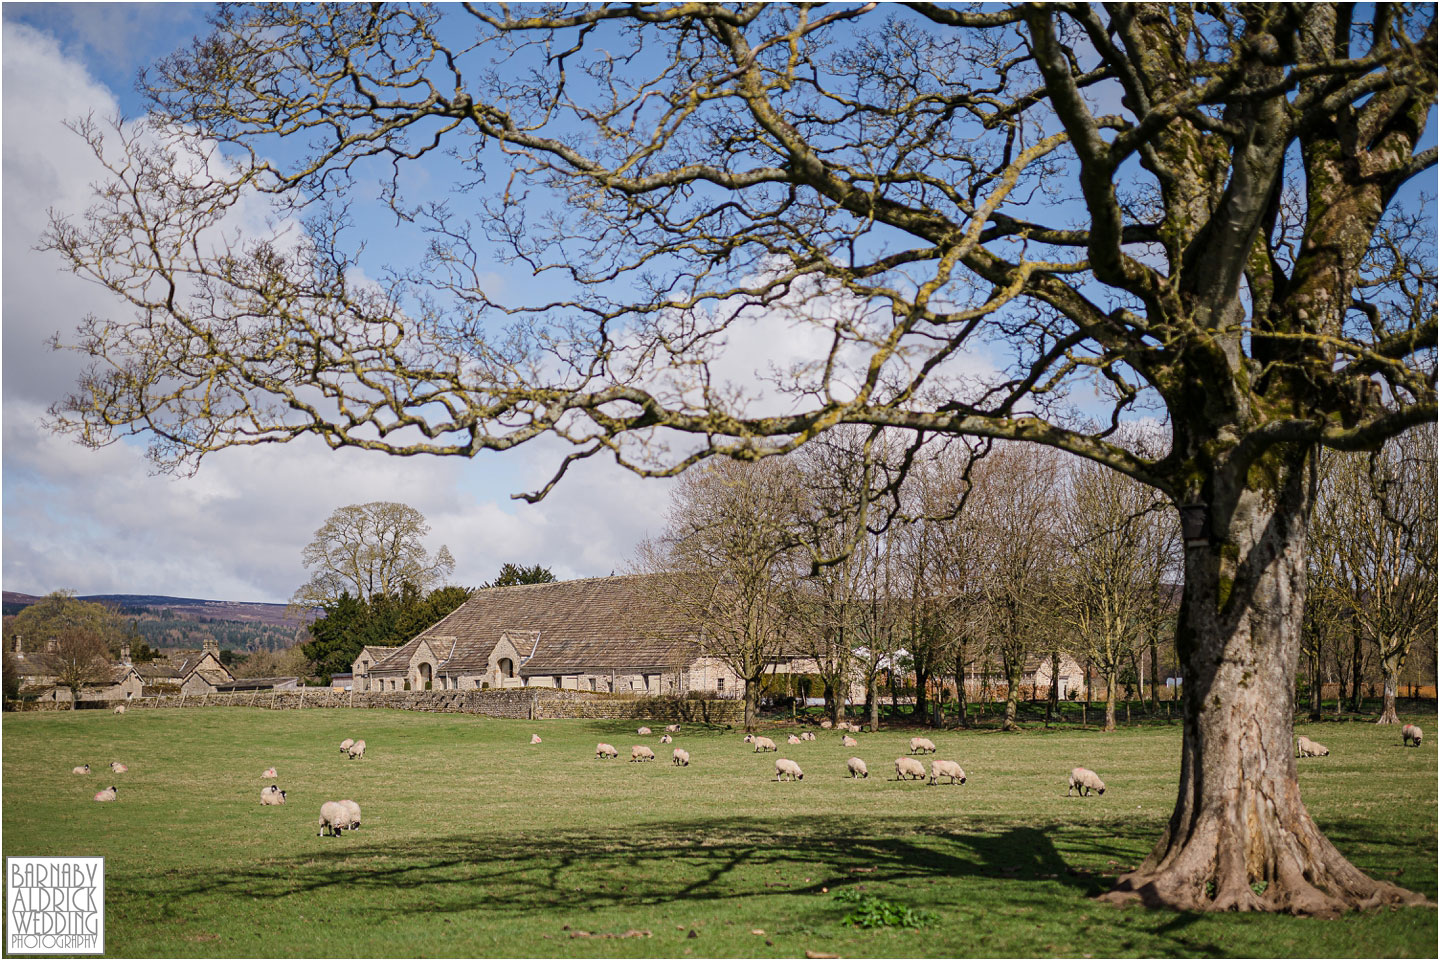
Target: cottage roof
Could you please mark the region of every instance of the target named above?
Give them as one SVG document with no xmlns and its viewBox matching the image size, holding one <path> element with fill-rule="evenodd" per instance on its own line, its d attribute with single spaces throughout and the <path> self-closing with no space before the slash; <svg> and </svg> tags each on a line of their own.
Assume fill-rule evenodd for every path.
<svg viewBox="0 0 1440 961">
<path fill-rule="evenodd" d="M 362 653 L 367 653 L 371 656 L 372 664 L 382 661 L 398 650 L 400 646 L 384 646 L 366 645 L 362 647 Z"/>
<path fill-rule="evenodd" d="M 369 671 L 370 675 L 402 675 L 408 672 L 410 663 L 421 643 L 425 642 L 435 656 L 438 662 L 443 662 L 450 657 L 456 646 L 456 638 L 452 636 L 432 636 L 426 633 L 422 633 L 404 645 L 390 649 L 393 653 L 371 667 Z"/>
<path fill-rule="evenodd" d="M 298 676 L 282 677 L 258 677 L 238 678 L 234 680 L 220 683 L 216 685 L 217 690 L 223 691 L 272 689 L 287 682 L 298 682 Z"/>
<path fill-rule="evenodd" d="M 160 660 L 134 664 L 134 669 L 145 679 L 178 679 L 180 675 L 170 663 Z"/>
</svg>

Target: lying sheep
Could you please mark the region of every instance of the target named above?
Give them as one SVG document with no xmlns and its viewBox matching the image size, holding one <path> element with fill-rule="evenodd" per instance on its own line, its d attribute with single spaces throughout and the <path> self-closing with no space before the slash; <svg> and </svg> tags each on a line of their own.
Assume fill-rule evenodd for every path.
<svg viewBox="0 0 1440 961">
<path fill-rule="evenodd" d="M 800 735 L 801 739 L 805 741 L 813 741 L 816 739 L 816 735 L 813 732 L 807 731 Z"/>
<path fill-rule="evenodd" d="M 637 734 L 642 736 L 646 736 L 651 735 L 652 732 L 650 728 L 646 726 L 643 726 L 637 729 Z"/>
<path fill-rule="evenodd" d="M 1082 796 L 1086 796 L 1092 791 L 1100 795 L 1105 793 L 1106 786 L 1096 773 L 1085 767 L 1076 767 L 1070 771 L 1068 780 L 1067 797 L 1071 795 L 1072 791 L 1076 791 Z"/>
<path fill-rule="evenodd" d="M 123 715 L 126 711 L 126 706 L 122 704 L 117 706 L 113 709 L 113 713 L 117 715 Z"/>
<path fill-rule="evenodd" d="M 341 806 L 345 808 L 350 817 L 349 830 L 358 830 L 361 826 L 361 809 L 357 802 L 347 799 L 338 802 Z"/>
<path fill-rule="evenodd" d="M 354 743 L 353 739 L 347 738 L 341 742 L 339 749 L 341 753 L 348 753 L 349 750 Z"/>
<path fill-rule="evenodd" d="M 831 729 L 833 725 L 830 720 L 826 719 L 821 721 L 820 726 L 823 729 Z"/>
<path fill-rule="evenodd" d="M 848 735 L 844 735 L 842 738 L 842 745 L 846 747 L 854 747 L 858 746 L 858 741 Z"/>
<path fill-rule="evenodd" d="M 755 746 L 754 752 L 769 751 L 778 751 L 778 748 L 774 742 L 767 737 L 760 736 L 756 736 L 753 742 Z"/>
<path fill-rule="evenodd" d="M 94 800 L 98 802 L 108 802 L 117 800 L 117 788 L 113 785 L 94 794 Z"/>
<path fill-rule="evenodd" d="M 261 790 L 260 799 L 261 805 L 268 806 L 282 805 L 285 804 L 287 792 L 279 789 L 277 785 L 273 784 Z"/>
<path fill-rule="evenodd" d="M 931 763 L 931 771 L 929 783 L 933 785 L 937 784 L 940 777 L 949 777 L 951 785 L 956 783 L 963 784 L 967 781 L 963 769 L 954 761 L 934 759 Z"/>
<path fill-rule="evenodd" d="M 855 757 L 850 757 L 847 761 L 847 767 L 849 772 L 849 776 L 853 778 L 862 777 L 868 779 L 868 769 L 865 762 L 861 758 Z"/>
<path fill-rule="evenodd" d="M 79 775 L 84 775 L 89 773 L 90 767 L 88 763 L 82 766 L 77 766 L 72 769 L 72 774 Z"/>
<path fill-rule="evenodd" d="M 782 781 L 787 776 L 792 780 L 799 780 L 803 779 L 803 772 L 797 763 L 791 760 L 782 758 L 778 758 L 775 762 L 776 774 L 776 781 Z"/>
<path fill-rule="evenodd" d="M 597 746 L 595 754 L 596 758 L 602 759 L 608 757 L 613 758 L 618 757 L 618 750 L 612 745 L 601 741 Z"/>
<path fill-rule="evenodd" d="M 366 743 L 363 739 L 354 742 L 349 749 L 348 754 L 350 759 L 362 758 L 365 755 Z"/>
<path fill-rule="evenodd" d="M 672 743 L 673 739 L 670 734 L 663 734 L 660 739 L 661 743 L 666 744 Z"/>
<path fill-rule="evenodd" d="M 802 739 L 794 734 L 787 735 L 787 744 L 796 745 L 802 743 Z"/>
<path fill-rule="evenodd" d="M 895 764 L 897 776 L 897 780 L 912 779 L 925 779 L 924 765 L 916 759 L 907 756 L 897 758 Z"/>
<path fill-rule="evenodd" d="M 641 761 L 653 761 L 656 757 L 652 749 L 647 746 L 641 745 L 632 746 L 630 762 Z"/>
<path fill-rule="evenodd" d="M 910 740 L 910 753 L 935 753 L 937 749 L 933 742 L 927 738 L 921 737 L 912 737 Z"/>
<path fill-rule="evenodd" d="M 128 771 L 128 766 L 118 761 L 112 761 L 109 766 L 113 773 L 123 773 Z"/>
<path fill-rule="evenodd" d="M 262 778 L 267 778 L 272 779 L 278 777 L 276 769 L 277 768 L 271 767 L 265 770 L 262 775 Z"/>
<path fill-rule="evenodd" d="M 1299 735 L 1297 745 L 1297 757 L 1327 756 L 1330 753 L 1328 748 L 1318 742 L 1313 741 L 1304 735 Z"/>
<path fill-rule="evenodd" d="M 1422 729 L 1416 725 L 1408 724 L 1402 727 L 1402 740 L 1405 745 L 1419 747 L 1421 743 L 1423 735 Z"/>
<path fill-rule="evenodd" d="M 672 753 L 672 764 L 679 766 L 688 766 L 690 762 L 690 755 L 685 749 L 679 748 L 675 748 Z"/>
<path fill-rule="evenodd" d="M 532 734 L 530 741 L 531 745 L 543 743 L 541 737 L 537 734 Z"/>
<path fill-rule="evenodd" d="M 665 727 L 665 731 L 668 733 L 678 733 L 680 729 L 680 725 L 678 723 L 674 724 L 670 724 Z"/>
<path fill-rule="evenodd" d="M 351 815 L 349 810 L 340 802 L 332 801 L 322 803 L 318 821 L 319 829 L 318 836 L 339 836 L 342 831 L 349 828 Z"/>
</svg>

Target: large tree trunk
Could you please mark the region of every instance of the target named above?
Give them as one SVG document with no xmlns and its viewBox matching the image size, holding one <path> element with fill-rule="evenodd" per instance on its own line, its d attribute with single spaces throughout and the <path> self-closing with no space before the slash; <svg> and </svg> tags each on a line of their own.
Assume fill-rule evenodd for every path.
<svg viewBox="0 0 1440 961">
<path fill-rule="evenodd" d="M 1002 730 L 1009 731 L 1018 729 L 1017 719 L 1018 713 L 1018 699 L 1023 666 L 1023 658 L 1016 657 L 1007 661 L 1005 665 L 1007 684 L 1007 689 Z"/>
<path fill-rule="evenodd" d="M 1177 804 L 1165 834 L 1138 870 L 1124 876 L 1104 898 L 1183 910 L 1254 910 L 1332 916 L 1346 910 L 1389 903 L 1424 904 L 1424 897 L 1367 877 L 1340 854 L 1311 819 L 1300 797 L 1293 746 L 1294 680 L 1299 656 L 1306 578 L 1304 557 L 1309 506 L 1308 457 L 1293 455 L 1283 462 L 1273 452 L 1262 467 L 1275 486 L 1268 491 L 1241 488 L 1244 479 L 1217 472 L 1210 519 L 1211 543 L 1187 549 L 1177 646 L 1185 671 L 1185 723 Z"/>
<path fill-rule="evenodd" d="M 745 732 L 754 732 L 756 720 L 758 713 L 758 704 L 761 682 L 761 678 L 746 681 L 745 686 L 743 723 Z"/>
<path fill-rule="evenodd" d="M 1399 674 L 1403 659 L 1403 654 L 1382 657 L 1381 665 L 1383 673 L 1383 699 L 1381 715 L 1375 723 L 1382 724 L 1396 724 L 1400 723 L 1396 708 L 1396 701 Z"/>
</svg>

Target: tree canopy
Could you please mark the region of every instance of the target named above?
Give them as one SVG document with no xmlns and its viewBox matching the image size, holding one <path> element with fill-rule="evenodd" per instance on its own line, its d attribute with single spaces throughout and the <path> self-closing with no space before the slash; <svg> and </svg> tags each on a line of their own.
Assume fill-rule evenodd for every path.
<svg viewBox="0 0 1440 961">
<path fill-rule="evenodd" d="M 454 569 L 454 560 L 444 545 L 432 556 L 422 542 L 430 529 L 421 511 L 397 502 L 378 501 L 336 509 L 318 530 L 303 552 L 304 565 L 312 571 L 310 580 L 296 591 L 291 603 L 308 606 L 323 606 L 347 593 L 364 602 L 388 594 L 398 594 L 407 584 L 423 592 L 440 583 Z"/>
</svg>

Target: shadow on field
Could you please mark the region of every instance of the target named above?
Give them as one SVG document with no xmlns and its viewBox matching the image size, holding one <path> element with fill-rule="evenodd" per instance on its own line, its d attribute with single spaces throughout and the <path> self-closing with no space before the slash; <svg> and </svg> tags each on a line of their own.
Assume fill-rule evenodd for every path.
<svg viewBox="0 0 1440 961">
<path fill-rule="evenodd" d="M 703 819 L 667 822 L 664 834 L 625 828 L 604 836 L 566 831 L 524 836 L 490 835 L 448 836 L 379 843 L 371 829 L 325 841 L 322 849 L 300 856 L 267 859 L 242 867 L 209 866 L 135 881 L 133 895 L 153 884 L 155 897 L 222 896 L 276 898 L 331 892 L 383 898 L 390 911 L 535 910 L 550 903 L 590 910 L 784 894 L 816 894 L 848 884 L 894 883 L 905 886 L 984 879 L 982 885 L 959 889 L 981 901 L 1032 898 L 1039 903 L 1053 903 L 1057 883 L 1080 897 L 1101 892 L 1135 849 L 1135 838 L 1154 836 L 1154 826 L 1107 827 L 1101 837 L 1092 828 L 1071 824 L 943 830 L 918 819 L 865 819 L 863 836 L 850 818 L 820 816 L 780 819 Z M 1072 855 L 1068 862 L 1054 847 L 1058 835 Z"/>
</svg>

